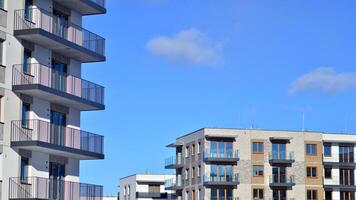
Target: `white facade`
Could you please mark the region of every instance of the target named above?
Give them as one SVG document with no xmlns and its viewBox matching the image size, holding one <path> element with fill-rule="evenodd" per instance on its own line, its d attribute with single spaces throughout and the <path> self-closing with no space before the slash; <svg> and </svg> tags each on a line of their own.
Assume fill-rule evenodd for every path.
<svg viewBox="0 0 356 200">
<path fill-rule="evenodd" d="M 120 179 L 120 199 L 127 200 L 136 200 L 159 199 L 175 199 L 173 195 L 172 191 L 165 190 L 165 184 L 164 186 L 165 181 L 175 178 L 175 175 L 168 175 L 146 174 L 136 174 Z"/>
<path fill-rule="evenodd" d="M 80 160 L 97 159 L 103 159 L 102 142 L 95 147 L 90 142 L 99 140 L 84 136 L 84 131 L 81 131 L 80 116 L 84 110 L 82 104 L 91 104 L 90 100 L 84 103 L 83 88 L 80 88 L 81 96 L 69 90 L 77 83 L 71 81 L 70 77 L 74 76 L 83 83 L 81 76 L 81 65 L 82 61 L 78 61 L 78 57 L 71 56 L 65 51 L 77 52 L 83 51 L 84 43 L 76 46 L 71 39 L 72 27 L 81 26 L 83 14 L 90 14 L 84 12 L 85 5 L 78 0 L 72 0 L 72 7 L 68 0 L 0 0 L 0 80 L 0 95 L 0 184 L 0 199 L 25 199 L 30 197 L 35 198 L 51 199 L 55 195 L 61 195 L 65 198 L 73 200 L 81 198 L 81 188 L 85 186 L 80 184 L 79 170 Z M 85 188 L 94 189 L 95 200 L 102 196 L 102 186 L 86 185 Z M 52 29 L 44 30 L 44 18 Z M 66 72 L 60 72 L 54 67 L 60 65 Z M 42 13 L 47 13 L 47 18 L 39 15 L 39 9 Z M 56 119 L 57 113 L 64 118 L 60 120 Z M 64 188 L 53 192 L 57 186 Z M 28 110 L 24 111 L 24 104 L 28 105 Z M 37 68 L 40 64 L 47 67 Z M 43 82 L 47 74 L 47 83 Z M 63 45 L 68 47 L 59 49 Z M 100 150 L 94 149 L 99 146 Z M 86 41 L 82 38 L 82 42 Z"/>
</svg>

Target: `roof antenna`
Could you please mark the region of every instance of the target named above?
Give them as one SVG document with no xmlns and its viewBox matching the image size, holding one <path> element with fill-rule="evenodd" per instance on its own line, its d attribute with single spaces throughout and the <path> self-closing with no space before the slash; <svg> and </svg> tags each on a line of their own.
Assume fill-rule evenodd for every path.
<svg viewBox="0 0 356 200">
<path fill-rule="evenodd" d="M 345 111 L 344 122 L 344 133 L 347 133 L 347 127 L 348 123 L 347 125 L 348 121 L 347 114 Z"/>
</svg>

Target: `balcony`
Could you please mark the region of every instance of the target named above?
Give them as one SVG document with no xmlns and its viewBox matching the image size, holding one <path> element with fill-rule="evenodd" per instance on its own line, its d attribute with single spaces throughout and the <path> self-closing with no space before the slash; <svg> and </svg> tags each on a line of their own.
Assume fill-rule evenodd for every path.
<svg viewBox="0 0 356 200">
<path fill-rule="evenodd" d="M 330 166 L 343 167 L 356 167 L 356 163 L 354 157 L 351 157 L 350 160 L 348 155 L 345 155 L 345 159 L 343 159 L 343 154 L 340 154 L 334 153 L 329 156 L 323 155 L 323 161 L 324 165 Z"/>
<path fill-rule="evenodd" d="M 208 175 L 204 176 L 204 180 L 203 182 L 204 186 L 208 187 L 219 186 L 219 187 L 223 186 L 232 187 L 236 187 L 239 183 L 239 175 L 237 174 L 234 175 L 230 177 L 226 176 L 216 176 Z"/>
<path fill-rule="evenodd" d="M 105 50 L 105 39 L 75 24 L 61 20 L 50 12 L 40 9 L 35 8 L 28 10 L 16 10 L 14 14 L 15 15 L 14 34 L 17 37 L 46 47 L 53 51 L 65 56 L 72 58 L 81 62 L 94 62 L 105 61 L 104 48 Z"/>
<path fill-rule="evenodd" d="M 0 7 L 0 26 L 4 27 L 5 29 L 7 26 L 7 11 Z"/>
<path fill-rule="evenodd" d="M 167 199 L 168 195 L 167 193 L 151 192 L 136 192 L 136 198 L 143 198 L 158 199 L 156 198 L 161 199 Z"/>
<path fill-rule="evenodd" d="M 103 146 L 104 138 L 102 136 L 76 129 L 52 124 L 48 122 L 39 120 L 31 120 L 23 121 L 19 120 L 17 121 L 12 121 L 11 126 L 11 147 L 15 148 L 41 152 L 61 156 L 74 158 L 84 160 L 104 159 Z"/>
<path fill-rule="evenodd" d="M 51 200 L 55 199 L 76 200 L 103 200 L 103 188 L 102 186 L 73 182 L 64 181 L 60 180 L 55 180 L 46 178 L 32 177 L 28 177 L 24 178 L 9 178 L 9 199 L 16 200 Z"/>
<path fill-rule="evenodd" d="M 277 175 L 273 175 L 269 177 L 269 184 L 271 188 L 276 189 L 291 189 L 295 184 L 295 177 L 293 176 L 287 176 Z"/>
<path fill-rule="evenodd" d="M 291 166 L 295 161 L 295 156 L 294 152 L 285 152 L 281 153 L 275 152 L 274 153 L 270 152 L 269 155 L 269 161 L 271 165 L 284 165 Z"/>
<path fill-rule="evenodd" d="M 53 0 L 55 1 L 62 5 L 67 6 L 65 7 L 71 8 L 77 11 L 83 15 L 103 14 L 106 13 L 105 2 L 105 0 Z"/>
<path fill-rule="evenodd" d="M 173 156 L 171 157 L 170 157 L 166 159 L 165 160 L 165 169 L 176 169 L 183 168 L 182 156 L 176 156 L 178 157 Z"/>
<path fill-rule="evenodd" d="M 239 159 L 239 154 L 238 150 L 233 151 L 235 152 L 226 153 L 222 153 L 212 152 L 208 150 L 205 150 L 204 155 L 204 162 L 209 163 L 216 163 L 214 162 L 223 163 L 237 163 Z"/>
<path fill-rule="evenodd" d="M 169 179 L 165 181 L 165 189 L 168 190 L 174 190 L 172 191 L 182 190 L 183 188 L 182 180 L 180 179 Z"/>
<path fill-rule="evenodd" d="M 340 183 L 339 177 L 336 178 L 338 179 L 326 179 L 324 176 L 323 183 L 324 189 L 329 190 L 339 190 L 348 191 L 352 191 L 356 192 L 356 186 L 353 182 L 355 181 L 351 181 L 350 184 L 344 184 Z"/>
<path fill-rule="evenodd" d="M 74 76 L 73 75 L 61 74 L 49 67 L 36 63 L 32 63 L 25 66 L 21 64 L 13 66 L 13 91 L 45 99 L 51 102 L 69 107 L 74 107 L 81 111 L 92 110 L 101 110 L 105 109 L 104 102 L 104 87 Z"/>
</svg>

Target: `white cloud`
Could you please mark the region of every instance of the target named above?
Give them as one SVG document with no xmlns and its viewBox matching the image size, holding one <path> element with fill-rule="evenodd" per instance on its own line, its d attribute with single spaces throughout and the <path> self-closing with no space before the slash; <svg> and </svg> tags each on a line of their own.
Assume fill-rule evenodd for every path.
<svg viewBox="0 0 356 200">
<path fill-rule="evenodd" d="M 149 51 L 155 55 L 162 57 L 168 61 L 173 62 L 192 64 L 201 65 L 199 64 L 212 65 L 217 65 L 222 63 L 222 56 L 221 51 L 222 47 L 221 43 L 213 41 L 209 38 L 203 33 L 197 29 L 191 28 L 193 29 L 183 30 L 179 32 L 173 36 L 160 36 L 152 39 L 147 43 L 147 47 Z"/>
<path fill-rule="evenodd" d="M 310 72 L 305 74 L 300 77 L 294 82 L 289 90 L 290 94 L 294 94 L 302 92 L 314 92 L 312 91 L 321 92 L 327 94 L 335 94 L 336 92 L 347 91 L 356 91 L 356 73 L 350 72 L 336 72 L 333 68 L 329 67 L 320 67 Z"/>
</svg>

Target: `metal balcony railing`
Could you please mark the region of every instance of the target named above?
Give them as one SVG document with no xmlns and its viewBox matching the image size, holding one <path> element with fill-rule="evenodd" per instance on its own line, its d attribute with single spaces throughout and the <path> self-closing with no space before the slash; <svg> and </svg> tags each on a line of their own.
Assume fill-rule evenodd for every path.
<svg viewBox="0 0 356 200">
<path fill-rule="evenodd" d="M 11 128 L 11 142 L 39 141 L 41 142 L 72 148 L 94 153 L 103 154 L 104 138 L 103 136 L 87 132 L 77 129 L 61 126 L 55 125 L 45 121 L 37 120 L 16 120 L 12 121 Z"/>
<path fill-rule="evenodd" d="M 293 152 L 269 152 L 268 157 L 269 155 L 269 160 L 273 160 L 288 161 L 294 161 L 295 159 L 295 153 Z"/>
<path fill-rule="evenodd" d="M 269 177 L 269 183 L 272 184 L 282 184 L 291 185 L 295 184 L 295 176 L 293 175 L 288 176 L 284 175 L 273 175 Z"/>
<path fill-rule="evenodd" d="M 165 168 L 173 168 L 175 166 L 183 165 L 182 158 L 182 156 L 172 156 L 170 157 L 165 159 Z"/>
<path fill-rule="evenodd" d="M 338 163 L 347 163 L 354 164 L 355 162 L 355 160 L 354 155 L 350 157 L 350 156 L 346 154 L 345 157 L 343 154 L 333 153 L 331 155 L 327 156 L 324 153 L 323 156 L 323 162 Z"/>
<path fill-rule="evenodd" d="M 239 152 L 240 151 L 236 150 L 232 152 L 228 152 L 222 153 L 212 152 L 209 150 L 205 150 L 204 153 L 204 159 L 217 159 L 222 160 L 227 159 L 225 160 L 229 159 L 233 160 L 234 159 L 239 159 Z"/>
<path fill-rule="evenodd" d="M 93 185 L 81 183 L 65 181 L 61 180 L 55 180 L 46 178 L 32 177 L 27 177 L 23 178 L 9 178 L 9 199 L 23 200 L 32 199 L 52 199 L 81 200 L 102 200 L 103 196 L 103 187 L 98 185 Z"/>
<path fill-rule="evenodd" d="M 22 64 L 18 64 L 13 66 L 13 86 L 38 84 L 63 92 L 79 97 L 85 100 L 100 104 L 104 104 L 104 87 L 86 80 L 77 77 L 72 75 L 61 75 L 50 67 L 37 63 L 31 63 L 26 65 Z"/>
<path fill-rule="evenodd" d="M 41 29 L 51 34 L 55 35 L 64 39 L 68 41 L 76 44 L 100 55 L 105 55 L 105 40 L 104 38 L 85 29 L 80 26 L 70 22 L 63 22 L 57 17 L 50 12 L 42 9 L 36 8 L 31 8 L 27 9 L 15 10 L 14 17 L 15 15 L 14 30 L 20 30 Z M 93 2 L 101 4 L 105 4 L 103 0 L 92 0 Z"/>
</svg>

